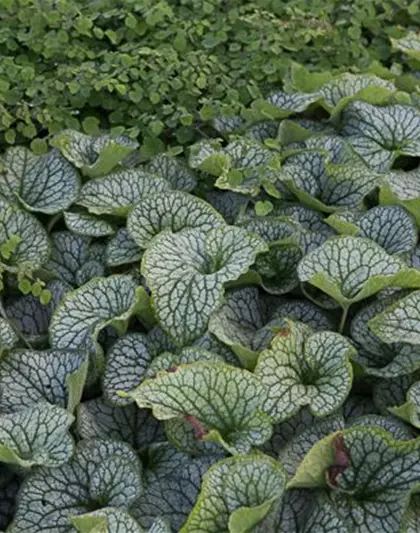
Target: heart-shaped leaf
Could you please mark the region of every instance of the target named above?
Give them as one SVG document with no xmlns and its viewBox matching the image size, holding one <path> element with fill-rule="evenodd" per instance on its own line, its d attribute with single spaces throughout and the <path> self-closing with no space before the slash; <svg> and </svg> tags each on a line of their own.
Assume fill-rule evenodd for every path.
<svg viewBox="0 0 420 533">
<path fill-rule="evenodd" d="M 167 154 L 158 154 L 149 161 L 145 167 L 148 172 L 154 173 L 169 182 L 172 189 L 188 192 L 192 191 L 195 187 L 197 183 L 197 179 L 194 173 L 182 162 L 178 159 Z"/>
<path fill-rule="evenodd" d="M 36 465 L 43 465 L 53 467 L 58 467 L 69 460 L 73 452 L 73 440 L 68 431 L 74 420 L 73 416 L 62 408 L 45 403 L 41 403 L 14 413 L 0 416 L 0 461 L 25 468 L 29 468 Z"/>
<path fill-rule="evenodd" d="M 105 177 L 87 182 L 81 189 L 77 203 L 85 207 L 91 213 L 99 215 L 104 214 L 126 216 L 137 203 L 145 196 L 152 193 L 170 190 L 169 184 L 164 178 L 151 174 L 136 170 L 125 170 L 110 174 Z"/>
<path fill-rule="evenodd" d="M 155 417 L 161 420 L 183 417 L 195 427 L 198 438 L 221 443 L 231 453 L 247 453 L 253 445 L 262 444 L 271 436 L 271 422 L 269 417 L 261 411 L 267 394 L 261 381 L 255 376 L 247 371 L 219 363 L 194 363 L 178 367 L 175 372 L 160 373 L 154 379 L 146 380 L 130 394 L 141 408 L 152 408 Z"/>
<path fill-rule="evenodd" d="M 109 325 L 124 329 L 129 318 L 135 313 L 139 297 L 144 290 L 136 284 L 132 277 L 125 275 L 115 275 L 107 278 L 96 278 L 78 289 L 67 294 L 56 309 L 52 318 L 50 328 L 50 341 L 53 348 L 64 349 L 92 348 L 92 343 L 96 341 L 99 331 Z"/>
<path fill-rule="evenodd" d="M 36 470 L 28 477 L 20 495 L 14 520 L 9 529 L 10 533 L 37 533 L 41 531 L 48 533 L 67 533 L 69 529 L 69 521 L 72 517 L 84 514 L 92 510 L 92 506 L 97 509 L 110 506 L 125 509 L 129 508 L 142 492 L 141 466 L 135 453 L 126 444 L 103 440 L 80 441 L 73 457 L 65 464 L 57 468 L 41 468 Z"/>
<path fill-rule="evenodd" d="M 79 178 L 76 170 L 60 155 L 58 151 L 54 150 L 43 156 L 36 156 L 25 147 L 16 147 L 8 150 L 4 158 L 5 172 L 0 177 L 0 193 L 12 200 L 16 195 L 28 210 L 51 214 L 57 213 L 66 209 L 76 200 L 79 190 Z"/>
<path fill-rule="evenodd" d="M 113 237 L 110 238 L 106 250 L 106 263 L 108 267 L 113 267 L 139 262 L 141 258 L 141 251 L 136 243 L 125 228 L 120 228 Z"/>
<path fill-rule="evenodd" d="M 369 321 L 369 326 L 374 333 L 382 340 L 389 343 L 396 342 L 405 342 L 416 345 L 420 344 L 420 291 L 416 291 L 399 300 L 393 304 L 387 309 Z"/>
<path fill-rule="evenodd" d="M 311 283 L 332 297 L 343 306 L 348 306 L 352 303 L 366 298 L 389 286 L 398 287 L 415 287 L 420 285 L 420 271 L 408 268 L 402 260 L 395 256 L 390 255 L 380 246 L 368 239 L 358 237 L 344 236 L 329 239 L 321 246 L 304 257 L 298 266 L 298 273 L 301 281 Z"/>
<path fill-rule="evenodd" d="M 47 269 L 55 273 L 61 279 L 71 285 L 75 285 L 76 281 L 77 273 L 88 260 L 89 250 L 89 239 L 73 233 L 69 231 L 60 231 L 52 234 L 51 239 L 51 254 L 50 259 L 47 265 Z"/>
<path fill-rule="evenodd" d="M 274 338 L 269 349 L 261 352 L 255 371 L 256 376 L 260 377 L 268 391 L 268 398 L 263 409 L 277 422 L 281 422 L 294 415 L 304 406 L 308 406 L 313 414 L 317 416 L 325 416 L 331 414 L 342 404 L 349 393 L 352 381 L 352 368 L 349 359 L 355 352 L 354 348 L 346 338 L 336 333 L 326 331 L 314 333 L 310 327 L 301 323 L 288 321 L 288 327 L 280 331 Z"/>
<path fill-rule="evenodd" d="M 404 514 L 409 501 L 410 492 L 417 486 L 420 478 L 419 457 L 420 453 L 419 442 L 414 440 L 406 442 L 396 441 L 392 439 L 389 433 L 378 428 L 357 427 L 338 432 L 323 439 L 316 444 L 301 463 L 295 476 L 289 483 L 289 487 L 299 487 L 330 486 L 329 496 L 339 513 L 349 523 L 352 532 L 381 531 L 385 533 L 393 533 L 400 530 Z"/>
<path fill-rule="evenodd" d="M 205 474 L 201 492 L 196 504 L 186 523 L 180 533 L 192 533 L 199 531 L 206 533 L 232 532 L 237 533 L 254 530 L 280 501 L 285 489 L 286 475 L 279 463 L 264 455 L 252 455 L 245 457 L 233 457 L 220 461 Z"/>
<path fill-rule="evenodd" d="M 145 377 L 151 358 L 147 345 L 147 341 L 146 337 L 139 333 L 134 333 L 125 336 L 118 340 L 107 354 L 103 379 L 103 389 L 105 398 L 112 403 L 119 405 L 127 405 L 134 400 L 127 397 L 122 398 L 118 393 L 121 392 L 128 392 L 139 385 Z"/>
<path fill-rule="evenodd" d="M 0 361 L 0 411 L 9 412 L 28 407 L 40 401 L 45 401 L 66 408 L 72 412 L 79 403 L 81 398 L 86 378 L 88 364 L 84 353 L 75 351 L 48 350 L 44 351 L 24 350 L 8 352 Z"/>
<path fill-rule="evenodd" d="M 137 148 L 138 143 L 124 136 L 114 137 L 107 135 L 96 137 L 89 136 L 73 130 L 64 130 L 54 137 L 52 144 L 62 151 L 63 156 L 67 159 L 83 172 L 86 176 L 93 177 L 103 176 L 109 172 L 130 153 Z"/>
<path fill-rule="evenodd" d="M 358 154 L 364 159 L 369 166 L 380 172 L 389 170 L 397 156 L 404 155 L 418 157 L 420 150 L 420 113 L 415 107 L 402 105 L 390 105 L 381 107 L 357 101 L 349 104 L 344 110 L 342 116 L 342 132 L 349 140 Z"/>
<path fill-rule="evenodd" d="M 26 267 L 35 270 L 39 268 L 47 262 L 50 251 L 50 246 L 47 233 L 41 223 L 32 215 L 19 209 L 0 197 L 0 245 L 8 242 L 11 237 L 16 238 L 17 243 L 9 257 L 0 256 L 2 262 L 6 264 L 10 270 L 16 271 L 20 268 Z"/>
<path fill-rule="evenodd" d="M 82 439 L 108 439 L 125 442 L 140 452 L 152 444 L 165 441 L 165 437 L 162 424 L 155 419 L 148 410 L 139 409 L 133 404 L 122 407 L 112 405 L 99 398 L 82 402 L 78 407 L 77 416 L 77 427 L 78 433 Z"/>
<path fill-rule="evenodd" d="M 147 248 L 153 238 L 161 232 L 167 230 L 176 233 L 186 228 L 196 228 L 204 232 L 226 225 L 224 219 L 215 209 L 206 202 L 185 192 L 172 191 L 160 194 L 155 193 L 146 197 L 139 202 L 128 217 L 127 228 L 130 235 L 141 249 Z"/>
<path fill-rule="evenodd" d="M 152 292 L 153 306 L 162 327 L 181 345 L 188 345 L 206 331 L 210 315 L 220 304 L 224 284 L 234 280 L 247 271 L 249 267 L 255 260 L 258 253 L 265 251 L 266 246 L 263 240 L 256 236 L 248 234 L 245 230 L 234 227 L 224 226 L 204 233 L 199 229 L 188 229 L 176 234 L 163 232 L 155 238 L 151 246 L 145 253 L 142 260 L 142 272 Z"/>
</svg>

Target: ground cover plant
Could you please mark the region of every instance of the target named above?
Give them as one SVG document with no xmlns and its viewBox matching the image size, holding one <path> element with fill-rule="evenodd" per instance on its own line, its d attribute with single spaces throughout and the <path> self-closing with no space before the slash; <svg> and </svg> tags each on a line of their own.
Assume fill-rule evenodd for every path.
<svg viewBox="0 0 420 533">
<path fill-rule="evenodd" d="M 413 533 L 419 531 L 420 447 L 420 248 L 417 241 L 420 218 L 420 111 L 416 97 L 373 75 L 344 74 L 325 81 L 311 74 L 304 79 L 312 91 L 275 92 L 251 105 L 241 117 L 223 117 L 202 126 L 213 133 L 190 145 L 182 156 L 167 152 L 142 160 L 137 142 L 123 136 L 91 136 L 67 129 L 54 135 L 49 152 L 39 157 L 23 146 L 9 147 L 2 156 L 0 180 L 0 529 L 9 533 L 169 533 L 316 533 Z"/>
<path fill-rule="evenodd" d="M 342 70 L 369 70 L 387 79 L 395 79 L 406 89 L 417 92 L 419 85 L 419 40 L 420 8 L 417 0 L 287 0 L 228 0 L 93 0 L 2 0 L 0 7 L 0 140 L 13 144 L 31 143 L 34 150 L 44 150 L 47 146 L 42 140 L 64 128 L 80 129 L 90 134 L 102 129 L 124 130 L 135 138 L 139 137 L 145 154 L 166 144 L 184 145 L 200 137 L 200 122 L 223 113 L 235 113 L 273 89 L 288 83 L 288 70 L 292 62 L 304 64 L 306 68 L 324 72 Z"/>
</svg>

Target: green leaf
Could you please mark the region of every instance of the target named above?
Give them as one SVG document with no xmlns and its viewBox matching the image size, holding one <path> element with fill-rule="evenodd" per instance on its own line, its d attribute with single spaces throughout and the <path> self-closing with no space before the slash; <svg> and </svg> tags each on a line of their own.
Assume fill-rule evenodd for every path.
<svg viewBox="0 0 420 533">
<path fill-rule="evenodd" d="M 155 193 L 146 197 L 139 202 L 128 217 L 127 228 L 130 235 L 141 249 L 147 248 L 154 237 L 164 230 L 169 230 L 175 233 L 187 228 L 199 228 L 203 233 L 219 227 L 226 226 L 223 218 L 213 207 L 203 200 L 184 192 L 172 191 L 171 192 Z"/>
<path fill-rule="evenodd" d="M 280 464 L 264 455 L 252 455 L 245 457 L 233 457 L 220 461 L 208 471 L 204 477 L 202 489 L 196 504 L 186 523 L 180 533 L 192 533 L 198 531 L 209 533 L 239 533 L 253 531 L 280 501 L 285 490 L 286 476 Z"/>
<path fill-rule="evenodd" d="M 149 161 L 145 167 L 148 172 L 152 172 L 168 181 L 172 189 L 188 192 L 192 191 L 195 187 L 197 183 L 197 179 L 194 173 L 187 166 L 187 165 L 176 158 L 167 154 L 158 154 Z"/>
<path fill-rule="evenodd" d="M 288 485 L 294 487 L 298 486 L 307 487 L 325 485 L 327 481 L 331 489 L 329 494 L 333 505 L 349 524 L 352 532 L 379 531 L 386 533 L 393 533 L 400 530 L 402 519 L 409 501 L 410 493 L 418 483 L 420 474 L 419 463 L 419 442 L 415 441 L 402 442 L 393 440 L 388 432 L 377 428 L 355 427 L 327 437 L 316 444 L 302 462 L 295 477 Z M 309 471 L 315 466 L 321 475 L 315 479 Z M 323 464 L 321 469 L 320 458 Z"/>
<path fill-rule="evenodd" d="M 5 172 L 0 177 L 0 193 L 12 200 L 16 195 L 28 210 L 51 214 L 57 213 L 66 209 L 75 201 L 78 195 L 80 185 L 77 171 L 60 155 L 58 151 L 54 150 L 43 156 L 35 156 L 27 148 L 17 147 L 7 151 L 3 162 L 6 168 Z"/>
<path fill-rule="evenodd" d="M 140 384 L 145 377 L 151 357 L 148 351 L 146 337 L 139 333 L 132 333 L 121 338 L 115 343 L 107 354 L 103 379 L 103 390 L 105 398 L 112 403 L 119 405 L 126 405 L 134 401 L 129 398 L 122 398 L 118 392 L 128 392 Z"/>
<path fill-rule="evenodd" d="M 17 334 L 11 325 L 6 319 L 0 318 L 0 357 L 2 352 L 14 348 L 18 344 L 19 338 Z"/>
<path fill-rule="evenodd" d="M 157 193 L 170 190 L 169 183 L 163 178 L 159 176 L 136 170 L 125 170 L 112 173 L 102 178 L 89 181 L 82 188 L 77 203 L 83 206 L 91 213 L 99 215 L 103 214 L 116 215 L 125 217 L 131 210 L 143 197 L 153 193 Z"/>
<path fill-rule="evenodd" d="M 48 350 L 44 351 L 22 350 L 6 353 L 0 361 L 0 389 L 2 393 L 0 397 L 0 409 L 5 412 L 9 412 L 27 407 L 42 400 L 66 408 L 72 412 L 80 402 L 87 373 L 87 362 L 85 354 L 75 351 Z"/>
<path fill-rule="evenodd" d="M 60 150 L 64 156 L 87 176 L 95 178 L 106 174 L 109 172 L 130 153 L 138 147 L 138 143 L 122 136 L 114 138 L 108 135 L 97 137 L 93 137 L 71 130 L 64 130 L 53 139 L 52 144 Z"/>
<path fill-rule="evenodd" d="M 142 260 L 142 272 L 152 292 L 153 307 L 162 327 L 181 345 L 186 345 L 197 338 L 206 331 L 209 318 L 221 303 L 224 283 L 234 280 L 247 271 L 258 253 L 265 251 L 266 245 L 259 237 L 249 234 L 241 228 L 224 226 L 209 231 L 205 234 L 199 229 L 190 229 L 174 234 L 166 231 L 157 236 L 150 247 L 145 253 Z"/>
<path fill-rule="evenodd" d="M 125 228 L 120 228 L 113 237 L 111 237 L 107 245 L 106 252 L 106 264 L 110 267 L 114 267 L 139 262 L 142 255 L 141 251 L 133 239 Z"/>
<path fill-rule="evenodd" d="M 109 439 L 125 442 L 131 446 L 137 451 L 142 451 L 149 446 L 155 443 L 165 441 L 162 424 L 155 419 L 148 410 L 139 409 L 133 404 L 122 407 L 111 405 L 100 399 L 93 399 L 81 403 L 78 408 L 77 413 L 77 427 L 78 433 L 82 439 Z"/>
<path fill-rule="evenodd" d="M 99 332 L 107 326 L 111 325 L 124 330 L 129 319 L 136 311 L 138 300 L 143 289 L 138 287 L 132 277 L 125 275 L 115 275 L 107 278 L 95 278 L 85 285 L 67 294 L 54 312 L 50 327 L 50 338 L 51 346 L 58 349 L 92 349 L 92 343 L 96 342 Z"/>
<path fill-rule="evenodd" d="M 154 377 L 159 371 L 169 371 L 181 365 L 186 365 L 197 362 L 210 363 L 228 363 L 222 355 L 205 349 L 195 345 L 195 346 L 183 348 L 177 353 L 165 352 L 156 357 L 151 361 L 146 374 L 148 378 Z"/>
<path fill-rule="evenodd" d="M 98 510 L 108 506 L 126 509 L 139 497 L 142 491 L 141 466 L 135 453 L 126 444 L 96 439 L 80 442 L 73 457 L 64 465 L 54 468 L 43 468 L 35 470 L 27 479 L 20 495 L 14 520 L 9 529 L 10 533 L 37 533 L 41 531 L 48 533 L 68 533 L 70 518 L 91 511 L 92 506 Z"/>
<path fill-rule="evenodd" d="M 320 247 L 311 252 L 303 258 L 299 265 L 298 270 L 299 279 L 304 282 L 308 282 L 320 289 L 332 297 L 343 306 L 348 306 L 352 303 L 362 300 L 374 294 L 387 287 L 415 287 L 420 285 L 420 274 L 417 270 L 408 268 L 402 260 L 395 256 L 390 255 L 381 247 L 369 239 L 357 237 L 344 236 L 329 239 Z"/>
<path fill-rule="evenodd" d="M 357 347 L 358 352 L 354 359 L 364 370 L 367 374 L 380 377 L 389 378 L 412 373 L 420 368 L 420 347 L 407 344 L 393 342 L 389 344 L 382 342 L 371 330 L 369 326 L 371 319 L 388 308 L 392 302 L 395 302 L 396 296 L 385 298 L 373 302 L 358 311 L 352 320 L 350 326 L 350 334 Z"/>
<path fill-rule="evenodd" d="M 369 327 L 382 341 L 391 343 L 394 342 L 404 342 L 417 345 L 420 344 L 420 291 L 416 291 L 399 300 L 393 304 L 387 309 L 369 321 Z"/>
<path fill-rule="evenodd" d="M 34 270 L 40 268 L 48 259 L 50 251 L 50 246 L 47 233 L 41 223 L 32 215 L 19 209 L 0 197 L 0 245 L 9 241 L 11 236 L 19 237 L 19 241 L 8 258 L 2 258 L 2 262 L 6 264 L 14 271 L 27 266 Z"/>
<path fill-rule="evenodd" d="M 176 371 L 158 374 L 154 379 L 144 381 L 137 389 L 129 394 L 141 408 L 152 408 L 155 417 L 161 420 L 184 417 L 196 427 L 198 437 L 221 443 L 230 453 L 248 454 L 251 447 L 265 442 L 271 436 L 271 421 L 261 410 L 267 394 L 260 380 L 247 371 L 219 363 L 194 363 L 189 365 L 181 365 Z M 213 395 L 215 390 L 218 391 L 217 396 Z"/>
<path fill-rule="evenodd" d="M 308 326 L 301 323 L 288 321 L 288 327 L 279 331 L 273 340 L 269 348 L 261 353 L 254 373 L 261 379 L 268 391 L 268 397 L 263 409 L 277 422 L 283 421 L 297 413 L 302 407 L 309 406 L 311 412 L 317 416 L 326 416 L 334 412 L 344 401 L 350 390 L 353 374 L 350 359 L 355 353 L 353 346 L 345 337 L 333 332 L 315 332 Z"/>
<path fill-rule="evenodd" d="M 71 523 L 75 526 L 77 531 L 81 533 L 144 533 L 144 529 L 140 527 L 134 518 L 132 518 L 128 512 L 117 508 L 107 507 L 102 509 L 78 516 L 72 517 L 70 519 Z"/>
<path fill-rule="evenodd" d="M 405 53 L 408 57 L 420 62 L 420 39 L 417 33 L 413 31 L 407 33 L 404 37 L 397 39 L 391 38 L 391 42 L 394 49 Z"/>
<path fill-rule="evenodd" d="M 380 172 L 390 170 L 396 157 L 402 155 L 418 157 L 420 150 L 420 113 L 415 107 L 400 105 L 392 105 L 380 107 L 362 102 L 352 102 L 344 110 L 342 116 L 342 133 L 349 141 L 360 156 L 365 160 L 366 164 Z"/>
<path fill-rule="evenodd" d="M 104 220 L 89 214 L 84 213 L 68 212 L 63 213 L 65 222 L 67 228 L 74 233 L 82 236 L 93 237 L 101 237 L 115 234 L 115 231 L 112 225 Z"/>
<path fill-rule="evenodd" d="M 58 467 L 69 460 L 73 452 L 73 440 L 68 431 L 74 420 L 73 416 L 62 408 L 45 403 L 41 403 L 13 413 L 0 416 L 0 461 L 25 468 L 29 468 L 36 465 L 43 465 L 53 467 Z"/>
</svg>

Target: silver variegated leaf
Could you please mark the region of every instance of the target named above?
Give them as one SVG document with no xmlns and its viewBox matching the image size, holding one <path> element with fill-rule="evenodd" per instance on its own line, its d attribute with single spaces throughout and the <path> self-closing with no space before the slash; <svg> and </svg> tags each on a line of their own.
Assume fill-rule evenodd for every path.
<svg viewBox="0 0 420 533">
<path fill-rule="evenodd" d="M 28 210 L 51 214 L 57 213 L 66 209 L 75 201 L 78 195 L 80 185 L 77 170 L 60 155 L 58 151 L 54 150 L 43 156 L 36 156 L 29 150 L 23 147 L 16 147 L 8 150 L 4 158 L 5 172 L 0 177 L 0 193 L 12 200 L 16 196 Z"/>
<path fill-rule="evenodd" d="M 78 235 L 89 237 L 100 237 L 112 235 L 116 232 L 115 231 L 112 225 L 106 221 L 92 215 L 86 213 L 72 212 L 66 211 L 64 214 L 64 218 L 66 226 L 69 230 Z"/>
<path fill-rule="evenodd" d="M 67 462 L 73 453 L 73 440 L 69 433 L 69 429 L 75 419 L 69 412 L 59 407 L 45 403 L 41 403 L 10 414 L 4 414 L 0 416 L 0 461 L 25 468 L 29 468 L 36 465 L 42 465 L 52 467 L 57 467 Z"/>
<path fill-rule="evenodd" d="M 97 510 L 108 506 L 126 509 L 140 496 L 142 489 L 141 465 L 136 455 L 130 447 L 120 442 L 94 439 L 80 442 L 73 457 L 65 464 L 55 469 L 44 467 L 36 470 L 29 475 L 21 492 L 14 520 L 9 529 L 10 533 L 69 533 L 70 518 L 84 514 L 92 509 L 92 504 Z"/>
<path fill-rule="evenodd" d="M 110 174 L 105 177 L 87 182 L 81 189 L 77 203 L 83 206 L 91 213 L 99 215 L 104 214 L 126 216 L 137 203 L 144 197 L 152 193 L 156 193 L 170 190 L 169 184 L 163 177 L 136 170 L 124 170 Z"/>
<path fill-rule="evenodd" d="M 398 257 L 390 255 L 381 247 L 369 239 L 359 237 L 343 236 L 327 240 L 323 245 L 304 257 L 298 268 L 298 274 L 301 281 L 311 283 L 332 297 L 343 306 L 347 306 L 370 296 L 387 287 L 415 287 L 420 285 L 420 272 L 410 268 Z"/>
<path fill-rule="evenodd" d="M 110 267 L 114 267 L 137 262 L 141 260 L 141 250 L 125 228 L 120 228 L 113 237 L 110 238 L 106 250 L 106 264 Z"/>
<path fill-rule="evenodd" d="M 56 135 L 51 143 L 62 151 L 63 156 L 83 172 L 86 176 L 93 177 L 103 176 L 109 172 L 115 167 L 129 154 L 138 147 L 138 143 L 124 136 L 114 137 L 107 135 L 96 137 L 85 135 L 79 132 L 71 130 L 65 130 Z"/>
<path fill-rule="evenodd" d="M 161 420 L 169 420 L 173 418 L 183 418 L 192 424 L 196 430 L 197 438 L 221 443 L 231 453 L 248 453 L 252 446 L 264 443 L 271 436 L 271 419 L 261 411 L 266 398 L 267 393 L 260 379 L 247 371 L 219 363 L 194 363 L 189 365 L 182 365 L 174 371 L 159 373 L 155 378 L 145 381 L 130 394 L 141 408 L 152 408 L 155 417 Z"/>
<path fill-rule="evenodd" d="M 201 492 L 196 504 L 180 533 L 217 533 L 254 531 L 270 513 L 280 504 L 286 486 L 286 475 L 279 463 L 265 455 L 251 455 L 246 457 L 233 457 L 220 461 L 209 470 L 204 477 Z"/>
<path fill-rule="evenodd" d="M 145 533 L 145 531 L 131 515 L 127 511 L 112 507 L 105 507 L 105 508 L 70 518 L 71 522 L 79 533 Z"/>
<path fill-rule="evenodd" d="M 201 199 L 184 192 L 172 191 L 171 192 L 157 193 L 147 196 L 138 203 L 128 217 L 127 228 L 130 235 L 141 249 L 146 249 L 154 237 L 164 230 L 169 230 L 176 233 L 186 228 L 196 228 L 204 232 L 226 225 L 222 216 L 209 204 Z"/>
<path fill-rule="evenodd" d="M 124 330 L 130 317 L 135 313 L 140 293 L 143 289 L 139 288 L 131 276 L 123 275 L 116 275 L 106 278 L 96 278 L 78 289 L 67 294 L 55 311 L 52 318 L 50 328 L 50 341 L 52 347 L 60 349 L 76 349 L 80 348 L 91 349 L 101 329 L 109 325 L 113 325 Z"/>
<path fill-rule="evenodd" d="M 256 376 L 262 380 L 268 392 L 268 396 L 263 409 L 277 422 L 283 421 L 297 413 L 302 407 L 308 406 L 313 414 L 320 417 L 332 414 L 344 401 L 350 390 L 353 374 L 350 359 L 355 353 L 353 346 L 345 337 L 333 332 L 315 332 L 308 326 L 298 322 L 287 321 L 287 327 L 279 331 L 273 340 L 269 348 L 261 353 L 255 371 Z"/>
<path fill-rule="evenodd" d="M 246 196 L 230 191 L 222 191 L 214 190 L 207 193 L 205 197 L 208 203 L 214 207 L 223 217 L 228 224 L 234 224 L 241 210 L 245 208 L 249 200 Z"/>
<path fill-rule="evenodd" d="M 50 245 L 47 232 L 42 225 L 34 216 L 27 212 L 21 210 L 4 199 L 0 197 L 0 245 L 8 243 L 10 238 L 15 237 L 18 241 L 16 246 L 8 258 L 2 257 L 2 262 L 6 264 L 10 270 L 16 271 L 24 267 L 34 270 L 39 268 L 47 262 L 50 252 Z"/>
<path fill-rule="evenodd" d="M 110 404 L 101 399 L 94 399 L 80 403 L 77 413 L 77 425 L 78 433 L 82 439 L 108 439 L 125 442 L 134 448 L 135 450 L 140 451 L 155 443 L 164 441 L 165 437 L 162 424 L 155 419 L 148 410 L 139 409 L 134 405 L 130 405 L 121 407 Z"/>
<path fill-rule="evenodd" d="M 127 397 L 122 398 L 118 393 L 121 392 L 128 392 L 135 388 L 145 379 L 148 368 L 152 358 L 148 350 L 146 337 L 140 333 L 131 333 L 117 340 L 107 354 L 103 379 L 103 390 L 105 398 L 112 403 L 116 405 L 127 405 L 134 400 Z"/>
<path fill-rule="evenodd" d="M 166 231 L 157 236 L 148 250 L 144 254 L 142 262 L 142 272 L 152 292 L 154 310 L 161 326 L 181 345 L 187 345 L 196 339 L 206 331 L 210 316 L 220 304 L 224 284 L 235 279 L 246 272 L 255 259 L 258 253 L 265 251 L 266 247 L 264 241 L 255 235 L 251 235 L 241 228 L 225 226 L 204 233 L 199 229 L 184 230 L 176 235 Z"/>
<path fill-rule="evenodd" d="M 89 239 L 69 231 L 60 231 L 52 234 L 51 239 L 51 254 L 50 259 L 47 265 L 47 269 L 51 271 L 64 281 L 75 286 L 77 273 L 88 260 L 89 248 Z"/>
<path fill-rule="evenodd" d="M 0 317 L 0 356 L 4 350 L 9 350 L 13 348 L 17 345 L 19 341 L 19 337 L 14 329 L 8 321 Z"/>
<path fill-rule="evenodd" d="M 165 179 L 170 185 L 172 189 L 188 192 L 192 191 L 195 187 L 197 183 L 197 178 L 194 172 L 189 169 L 185 163 L 174 157 L 167 154 L 158 154 L 149 161 L 145 167 L 148 172 L 151 172 Z"/>
</svg>

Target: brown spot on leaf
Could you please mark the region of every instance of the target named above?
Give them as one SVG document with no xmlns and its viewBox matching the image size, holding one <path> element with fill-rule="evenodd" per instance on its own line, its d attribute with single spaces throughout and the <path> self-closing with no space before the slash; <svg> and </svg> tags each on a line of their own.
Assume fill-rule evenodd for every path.
<svg viewBox="0 0 420 533">
<path fill-rule="evenodd" d="M 193 426 L 194 432 L 194 436 L 196 440 L 201 440 L 206 436 L 208 432 L 196 417 L 192 415 L 184 415 L 184 420 Z"/>
<path fill-rule="evenodd" d="M 327 473 L 327 478 L 329 485 L 333 487 L 337 485 L 337 477 L 343 473 L 351 464 L 351 460 L 350 453 L 346 449 L 343 435 L 340 434 L 335 437 L 333 442 L 334 450 L 334 464 L 328 468 Z"/>
</svg>

